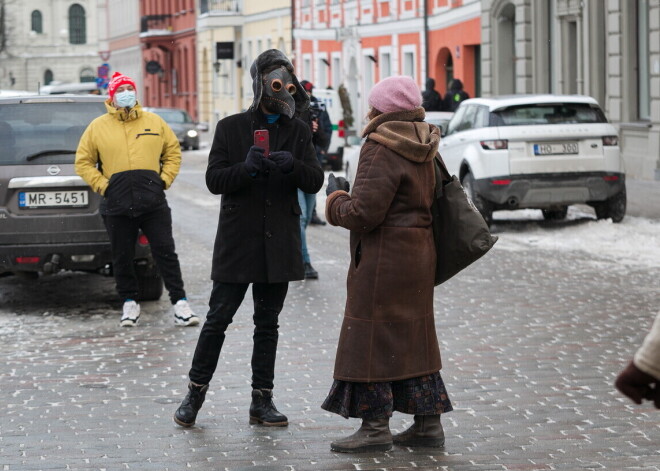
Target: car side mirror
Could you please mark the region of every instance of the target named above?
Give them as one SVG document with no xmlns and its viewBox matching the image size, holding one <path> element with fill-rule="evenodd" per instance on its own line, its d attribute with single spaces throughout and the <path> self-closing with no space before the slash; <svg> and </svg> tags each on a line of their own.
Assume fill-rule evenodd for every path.
<svg viewBox="0 0 660 471">
<path fill-rule="evenodd" d="M 209 127 L 208 123 L 202 122 L 198 122 L 200 123 L 196 123 L 196 129 L 203 132 L 207 132 L 209 131 Z"/>
</svg>

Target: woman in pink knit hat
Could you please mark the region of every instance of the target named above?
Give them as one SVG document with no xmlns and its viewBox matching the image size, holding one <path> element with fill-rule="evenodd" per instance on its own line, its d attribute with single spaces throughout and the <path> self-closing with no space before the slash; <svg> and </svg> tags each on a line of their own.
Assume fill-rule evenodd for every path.
<svg viewBox="0 0 660 471">
<path fill-rule="evenodd" d="M 328 223 L 350 229 L 351 260 L 347 282 L 347 299 L 334 368 L 334 382 L 322 408 L 343 416 L 363 419 L 357 433 L 331 443 L 331 450 L 350 453 L 389 450 L 393 445 L 435 447 L 444 447 L 444 434 L 440 421 L 440 414 L 453 410 L 440 373 L 441 361 L 434 321 L 433 297 L 436 256 L 431 225 L 431 209 L 435 181 L 433 159 L 437 152 L 440 136 L 438 128 L 426 123 L 420 89 L 411 77 L 393 75 L 374 85 L 369 97 L 369 122 L 362 133 L 366 141 L 362 147 L 354 185 L 351 194 L 345 180 L 330 174 L 327 188 L 326 215 Z M 388 422 L 394 411 L 414 415 L 414 422 L 409 429 L 393 437 Z"/>
</svg>

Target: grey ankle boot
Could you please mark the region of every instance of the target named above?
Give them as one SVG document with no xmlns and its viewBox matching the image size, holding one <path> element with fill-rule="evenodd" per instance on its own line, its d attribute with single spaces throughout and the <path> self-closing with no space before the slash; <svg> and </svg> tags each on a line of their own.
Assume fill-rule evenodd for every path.
<svg viewBox="0 0 660 471">
<path fill-rule="evenodd" d="M 427 416 L 415 415 L 413 424 L 408 429 L 401 433 L 397 434 L 393 437 L 393 443 L 400 446 L 419 447 L 429 447 L 436 448 L 443 447 L 445 443 L 445 438 L 443 429 L 440 419 L 440 415 L 435 415 Z"/>
<path fill-rule="evenodd" d="M 353 434 L 345 438 L 337 440 L 331 443 L 331 450 L 344 453 L 356 453 L 376 451 L 389 451 L 392 447 L 392 436 L 389 427 L 389 418 L 363 420 L 360 428 Z"/>
</svg>

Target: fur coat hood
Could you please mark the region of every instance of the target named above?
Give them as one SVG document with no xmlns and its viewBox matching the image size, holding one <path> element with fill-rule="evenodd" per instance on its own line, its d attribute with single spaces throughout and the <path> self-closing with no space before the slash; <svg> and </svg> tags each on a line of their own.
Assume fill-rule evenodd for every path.
<svg viewBox="0 0 660 471">
<path fill-rule="evenodd" d="M 440 138 L 440 132 L 438 128 L 424 121 L 425 113 L 423 108 L 419 107 L 413 110 L 407 111 L 384 113 L 371 120 L 364 129 L 362 136 L 377 142 L 392 150 L 403 157 L 411 161 L 420 163 L 429 161 L 437 154 Z"/>
</svg>

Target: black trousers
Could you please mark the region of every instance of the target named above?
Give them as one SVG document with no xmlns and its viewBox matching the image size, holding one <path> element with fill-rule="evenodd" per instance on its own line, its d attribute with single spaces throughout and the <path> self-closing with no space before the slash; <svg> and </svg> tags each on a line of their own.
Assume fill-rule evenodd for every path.
<svg viewBox="0 0 660 471">
<path fill-rule="evenodd" d="M 213 285 L 206 320 L 201 330 L 189 374 L 190 381 L 199 384 L 209 384 L 216 369 L 225 337 L 225 333 L 235 314 L 242 303 L 249 284 L 245 283 L 224 283 L 215 281 Z M 254 311 L 253 318 L 254 324 L 252 365 L 252 389 L 273 389 L 274 371 L 278 339 L 278 320 L 288 289 L 288 283 L 252 283 L 252 291 L 254 302 Z"/>
<path fill-rule="evenodd" d="M 135 217 L 121 216 L 104 216 L 103 219 L 110 238 L 113 256 L 113 269 L 117 290 L 122 300 L 138 298 L 138 282 L 134 268 L 135 246 L 140 228 L 148 238 L 155 263 L 164 281 L 165 286 L 169 293 L 170 299 L 173 304 L 186 296 L 184 289 L 180 266 L 172 234 L 171 210 L 167 205 L 164 208 Z"/>
</svg>

